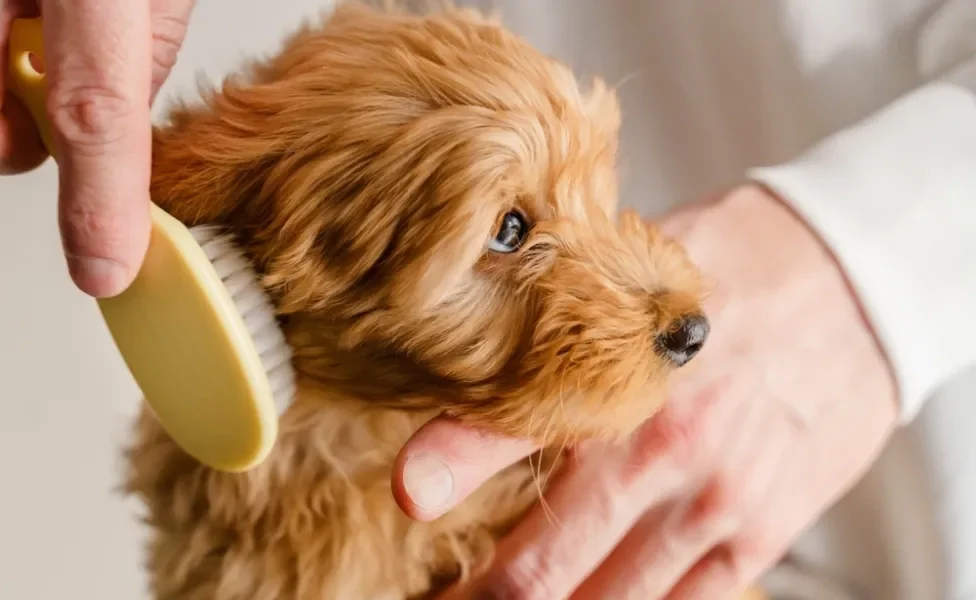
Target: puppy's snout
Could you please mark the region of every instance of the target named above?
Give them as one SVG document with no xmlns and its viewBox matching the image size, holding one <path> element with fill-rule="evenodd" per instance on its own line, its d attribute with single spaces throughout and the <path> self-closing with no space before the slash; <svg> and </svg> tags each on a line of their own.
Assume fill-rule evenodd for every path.
<svg viewBox="0 0 976 600">
<path fill-rule="evenodd" d="M 709 322 L 704 315 L 697 314 L 688 316 L 682 318 L 677 325 L 658 337 L 658 347 L 662 354 L 673 364 L 678 367 L 685 365 L 701 350 L 708 336 L 710 329 Z"/>
</svg>

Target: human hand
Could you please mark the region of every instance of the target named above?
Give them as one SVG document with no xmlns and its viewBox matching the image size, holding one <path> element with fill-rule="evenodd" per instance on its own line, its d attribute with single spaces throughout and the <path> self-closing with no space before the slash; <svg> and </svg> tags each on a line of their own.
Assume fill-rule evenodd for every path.
<svg viewBox="0 0 976 600">
<path fill-rule="evenodd" d="M 0 70 L 6 75 L 7 36 L 13 19 L 44 14 L 45 70 L 49 87 L 47 108 L 59 157 L 59 220 L 65 253 L 72 279 L 82 291 L 99 298 L 123 292 L 137 275 L 149 243 L 149 179 L 151 156 L 150 102 L 168 76 L 182 42 L 194 0 L 0 0 Z M 23 172 L 39 165 L 47 156 L 28 113 L 0 84 L 0 174 Z"/>
<path fill-rule="evenodd" d="M 815 235 L 781 202 L 759 186 L 748 186 L 666 218 L 661 226 L 682 243 L 715 286 L 705 309 L 713 326 L 709 342 L 674 387 L 669 402 L 624 445 L 609 448 L 590 442 L 575 448 L 546 494 L 547 511 L 536 507 L 498 546 L 497 558 L 489 572 L 461 590 L 452 590 L 445 598 L 599 599 L 733 599 L 784 553 L 793 540 L 858 479 L 876 457 L 896 423 L 895 389 L 891 373 L 838 266 Z M 423 428 L 402 450 L 392 484 L 398 501 L 409 516 L 431 520 L 453 507 L 491 475 L 534 450 L 528 442 L 500 438 L 440 419 Z M 450 475 L 434 468 L 439 462 L 450 467 Z"/>
</svg>

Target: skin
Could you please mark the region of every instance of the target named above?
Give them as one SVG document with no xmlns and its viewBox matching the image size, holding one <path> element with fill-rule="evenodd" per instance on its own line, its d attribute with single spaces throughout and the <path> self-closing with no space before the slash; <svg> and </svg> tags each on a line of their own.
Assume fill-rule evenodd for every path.
<svg viewBox="0 0 976 600">
<path fill-rule="evenodd" d="M 150 103 L 170 72 L 184 37 L 193 0 L 0 0 L 0 43 L 5 61 L 7 36 L 13 18 L 44 15 L 45 69 L 49 84 L 47 112 L 54 129 L 55 144 L 59 159 L 59 221 L 66 260 L 72 279 L 82 291 L 97 298 L 118 295 L 131 284 L 145 256 L 149 237 L 149 177 L 151 153 Z M 0 175 L 32 170 L 44 161 L 47 156 L 25 108 L 0 86 Z"/>
<path fill-rule="evenodd" d="M 746 186 L 666 218 L 663 226 L 679 239 L 716 285 L 708 309 L 712 324 L 712 337 L 662 411 L 647 422 L 628 444 L 612 448 L 582 445 L 546 495 L 547 511 L 533 511 L 500 546 L 496 565 L 484 577 L 444 598 L 636 598 L 653 599 L 732 598 L 781 556 L 793 540 L 860 477 L 877 456 L 896 423 L 895 388 L 889 368 L 842 273 L 821 242 L 774 196 L 758 186 Z M 0 44 L 4 58 L 11 19 L 44 14 L 50 116 L 60 159 L 59 217 L 69 271 L 81 291 L 96 297 L 116 296 L 132 282 L 146 251 L 149 229 L 150 104 L 174 64 L 193 4 L 192 0 L 41 0 L 0 0 Z M 493 474 L 532 452 L 532 445 L 440 419 L 423 428 L 402 450 L 393 479 L 394 494 L 405 512 L 416 519 L 432 520 L 457 504 Z M 22 173 L 40 165 L 47 157 L 26 111 L 4 88 L 0 78 L 0 174 Z"/>
<path fill-rule="evenodd" d="M 466 588 L 449 592 L 443 599 L 474 598 L 562 599 L 625 598 L 681 600 L 734 598 L 786 552 L 792 541 L 859 479 L 876 458 L 897 422 L 896 389 L 889 367 L 839 267 L 818 238 L 775 196 L 759 186 L 746 186 L 664 218 L 664 227 L 688 247 L 693 259 L 715 283 L 706 308 L 713 326 L 709 342 L 676 384 L 668 404 L 626 444 L 618 447 L 584 445 L 574 449 L 569 468 L 551 485 L 546 496 L 547 511 L 537 508 L 500 544 L 498 560 L 489 573 Z M 435 421 L 417 433 L 402 451 L 393 480 L 396 498 L 407 515 L 426 521 L 446 512 L 489 476 L 533 450 L 530 443 L 505 439 L 446 420 Z"/>
</svg>

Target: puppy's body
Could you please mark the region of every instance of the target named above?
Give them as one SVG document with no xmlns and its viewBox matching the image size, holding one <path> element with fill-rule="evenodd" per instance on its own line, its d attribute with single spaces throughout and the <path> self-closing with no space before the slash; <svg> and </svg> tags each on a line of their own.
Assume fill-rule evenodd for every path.
<svg viewBox="0 0 976 600">
<path fill-rule="evenodd" d="M 327 23 L 297 34 L 278 56 L 253 67 L 249 80 L 230 81 L 201 107 L 182 108 L 155 134 L 152 191 L 155 201 L 185 224 L 222 223 L 237 235 L 273 297 L 299 373 L 299 397 L 282 419 L 280 440 L 266 463 L 246 474 L 213 473 L 183 454 L 148 414 L 142 416 L 130 457 L 128 488 L 145 501 L 153 536 L 149 558 L 153 592 L 158 600 L 366 600 L 422 597 L 441 584 L 489 562 L 495 541 L 539 496 L 531 465 L 518 464 L 493 479 L 458 508 L 431 524 L 411 521 L 399 512 L 388 485 L 397 450 L 421 424 L 440 412 L 557 448 L 581 437 L 620 438 L 656 410 L 669 372 L 696 351 L 701 341 L 689 342 L 688 318 L 699 318 L 697 273 L 679 249 L 632 215 L 617 226 L 614 164 L 619 113 L 614 94 L 599 82 L 582 92 L 569 71 L 477 14 L 450 12 L 428 17 L 384 14 L 347 3 Z"/>
<path fill-rule="evenodd" d="M 428 591 L 490 560 L 494 539 L 538 497 L 528 463 L 519 464 L 495 478 L 454 511 L 430 524 L 408 519 L 396 506 L 389 486 L 393 461 L 400 447 L 427 415 L 373 408 L 323 395 L 302 396 L 283 419 L 281 439 L 267 463 L 242 476 L 210 471 L 186 456 L 162 431 L 150 415 L 143 415 L 138 426 L 139 442 L 131 455 L 130 487 L 146 499 L 152 533 L 149 561 L 154 596 L 160 600 L 264 600 L 395 599 L 424 597 Z"/>
</svg>

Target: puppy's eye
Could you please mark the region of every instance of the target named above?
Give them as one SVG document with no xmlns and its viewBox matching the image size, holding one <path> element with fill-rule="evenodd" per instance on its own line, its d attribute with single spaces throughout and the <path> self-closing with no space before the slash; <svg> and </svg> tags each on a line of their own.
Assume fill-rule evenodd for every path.
<svg viewBox="0 0 976 600">
<path fill-rule="evenodd" d="M 501 253 L 511 253 L 518 249 L 524 241 L 528 233 L 529 228 L 523 216 L 519 213 L 514 211 L 509 211 L 503 218 L 499 230 L 494 238 L 490 241 L 488 246 L 490 250 Z"/>
</svg>

